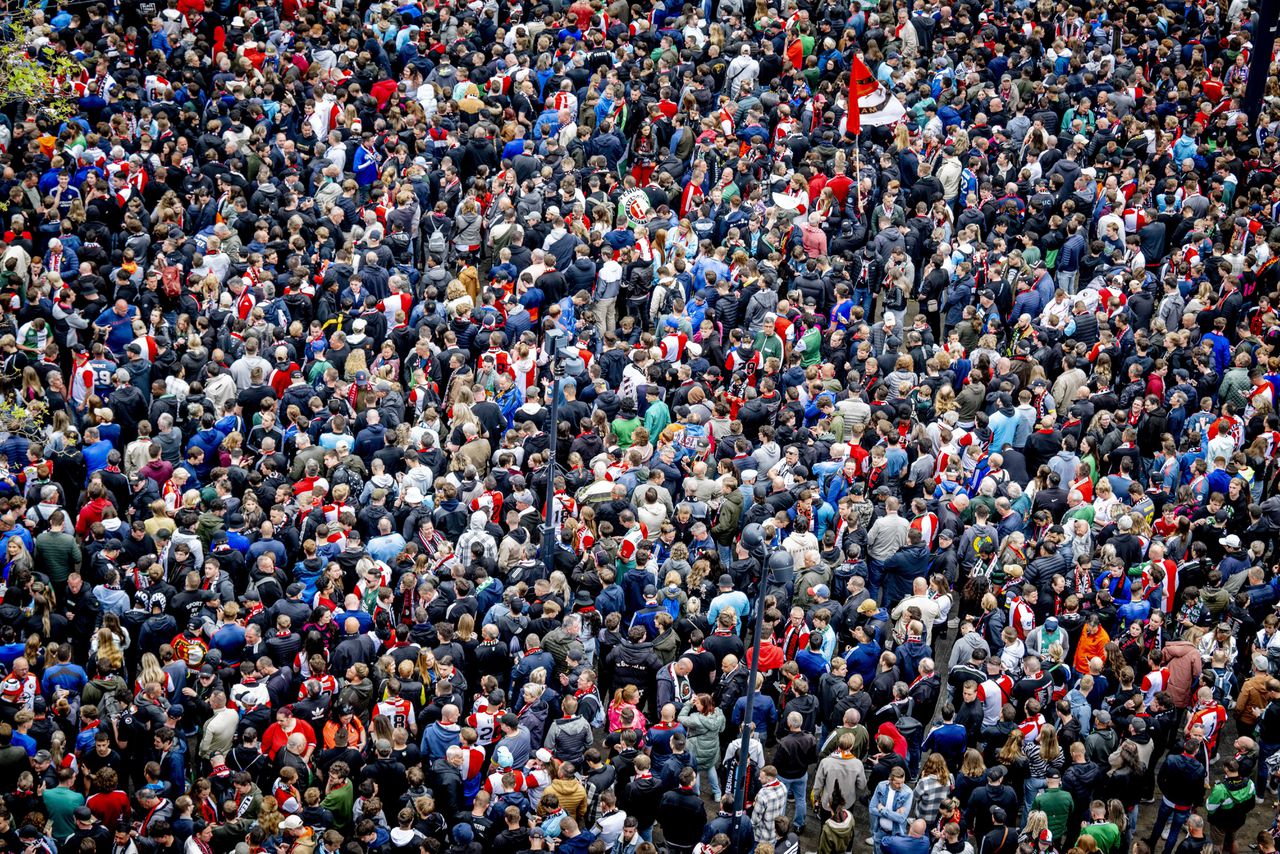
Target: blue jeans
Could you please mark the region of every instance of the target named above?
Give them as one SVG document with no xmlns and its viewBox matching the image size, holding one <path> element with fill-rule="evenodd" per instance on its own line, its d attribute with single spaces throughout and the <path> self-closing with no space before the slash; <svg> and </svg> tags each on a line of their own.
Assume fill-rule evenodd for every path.
<svg viewBox="0 0 1280 854">
<path fill-rule="evenodd" d="M 1258 767 L 1258 794 L 1265 797 L 1270 778 L 1267 767 L 1266 760 L 1270 755 L 1280 749 L 1280 743 L 1263 743 L 1259 742 Z"/>
<path fill-rule="evenodd" d="M 878 601 L 879 598 L 880 586 L 884 574 L 883 563 L 874 559 L 868 558 L 867 562 L 868 568 L 868 576 L 866 586 L 867 591 L 871 598 Z"/>
<path fill-rule="evenodd" d="M 869 289 L 854 288 L 851 296 L 854 304 L 863 308 L 865 321 L 869 324 L 873 321 L 873 313 L 875 301 L 875 296 Z"/>
<path fill-rule="evenodd" d="M 807 813 L 807 792 L 808 772 L 800 777 L 791 779 L 780 777 L 778 778 L 787 790 L 788 797 L 794 799 L 795 807 L 793 825 L 803 828 Z"/>
<path fill-rule="evenodd" d="M 1039 778 L 1030 778 L 1025 782 L 1024 791 L 1024 795 L 1025 807 L 1023 815 L 1028 815 L 1032 810 L 1032 805 L 1037 795 L 1042 791 L 1047 788 L 1047 783 L 1045 779 Z"/>
<path fill-rule="evenodd" d="M 711 792 L 714 800 L 718 802 L 723 794 L 721 785 L 716 767 L 713 765 L 702 770 L 706 773 Z"/>
<path fill-rule="evenodd" d="M 1169 854 L 1176 846 L 1180 832 L 1191 814 L 1191 810 L 1182 810 L 1176 809 L 1165 799 L 1161 797 L 1157 817 L 1148 840 L 1153 851 L 1166 824 L 1169 824 L 1169 834 L 1163 848 L 1163 854 Z"/>
</svg>

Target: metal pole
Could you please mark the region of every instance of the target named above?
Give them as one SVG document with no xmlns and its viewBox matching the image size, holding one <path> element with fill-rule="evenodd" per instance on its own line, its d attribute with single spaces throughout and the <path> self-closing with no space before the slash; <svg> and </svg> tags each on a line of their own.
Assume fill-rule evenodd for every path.
<svg viewBox="0 0 1280 854">
<path fill-rule="evenodd" d="M 544 511 L 544 523 L 542 527 L 542 549 L 544 565 L 549 576 L 554 569 L 554 561 L 556 530 L 553 514 L 558 430 L 558 415 L 559 379 L 557 375 L 558 364 L 556 354 L 552 354 L 552 382 L 550 386 L 551 400 L 549 410 L 549 440 Z"/>
<path fill-rule="evenodd" d="M 751 555 L 760 563 L 760 575 L 753 604 L 754 616 L 751 645 L 749 649 L 751 654 L 743 720 L 743 729 L 736 772 L 734 813 L 736 817 L 735 849 L 742 836 L 742 822 L 747 819 L 744 812 L 745 802 L 746 779 L 751 735 L 754 729 L 753 718 L 753 707 L 756 690 L 762 628 L 764 590 L 768 573 L 767 560 L 757 552 Z"/>
<path fill-rule="evenodd" d="M 1243 108 L 1248 116 L 1251 127 L 1256 127 L 1262 107 L 1262 102 L 1270 72 L 1271 61 L 1280 23 L 1280 0 L 1261 0 L 1258 16 L 1258 28 L 1252 35 L 1252 50 L 1244 99 Z"/>
</svg>

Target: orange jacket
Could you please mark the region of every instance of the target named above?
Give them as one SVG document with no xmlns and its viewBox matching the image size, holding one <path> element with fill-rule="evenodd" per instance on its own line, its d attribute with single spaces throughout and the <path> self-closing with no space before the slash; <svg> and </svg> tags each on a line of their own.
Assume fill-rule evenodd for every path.
<svg viewBox="0 0 1280 854">
<path fill-rule="evenodd" d="M 1106 644 L 1110 642 L 1110 638 L 1105 629 L 1099 627 L 1097 633 L 1090 636 L 1087 628 L 1081 633 L 1074 659 L 1074 668 L 1081 673 L 1089 673 L 1089 661 L 1094 657 L 1100 658 L 1105 662 L 1106 657 L 1104 649 Z"/>
</svg>

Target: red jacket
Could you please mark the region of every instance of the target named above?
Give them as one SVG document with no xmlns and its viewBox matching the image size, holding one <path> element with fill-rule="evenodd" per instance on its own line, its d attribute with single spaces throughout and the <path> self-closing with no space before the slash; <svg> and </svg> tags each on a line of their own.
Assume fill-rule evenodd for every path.
<svg viewBox="0 0 1280 854">
<path fill-rule="evenodd" d="M 107 498 L 98 498 L 90 501 L 82 508 L 77 518 L 75 529 L 76 533 L 82 537 L 87 536 L 90 528 L 96 523 L 100 522 L 106 509 L 112 505 Z"/>
</svg>

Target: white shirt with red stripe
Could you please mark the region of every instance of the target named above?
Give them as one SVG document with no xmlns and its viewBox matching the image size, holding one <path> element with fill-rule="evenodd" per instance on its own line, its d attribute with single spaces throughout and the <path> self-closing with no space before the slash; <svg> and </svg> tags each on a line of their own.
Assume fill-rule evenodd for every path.
<svg viewBox="0 0 1280 854">
<path fill-rule="evenodd" d="M 1025 640 L 1027 636 L 1035 627 L 1035 617 L 1033 609 L 1019 596 L 1015 596 L 1010 602 L 1010 623 L 1015 629 L 1020 640 Z"/>
<path fill-rule="evenodd" d="M 376 718 L 380 716 L 388 718 L 394 728 L 403 728 L 408 729 L 409 723 L 413 718 L 413 708 L 409 700 L 401 697 L 390 697 L 381 701 L 375 706 L 372 717 Z"/>
<path fill-rule="evenodd" d="M 647 528 L 642 523 L 636 523 L 624 536 L 619 548 L 618 557 L 625 562 L 634 559 L 639 546 L 648 536 Z"/>
<path fill-rule="evenodd" d="M 1204 728 L 1205 742 L 1211 753 L 1215 749 L 1218 736 L 1226 720 L 1226 713 L 1224 708 L 1216 702 L 1212 702 L 1209 706 L 1197 708 L 1188 720 L 1187 729 L 1188 734 L 1194 726 L 1198 724 Z"/>
<path fill-rule="evenodd" d="M 1140 688 L 1144 695 L 1144 704 L 1150 705 L 1156 694 L 1165 689 L 1169 685 L 1170 672 L 1168 667 L 1150 672 L 1144 676 L 1140 684 Z"/>
<path fill-rule="evenodd" d="M 1008 701 L 1012 694 L 1013 684 L 1012 680 L 1006 673 L 994 678 L 989 678 L 977 686 L 977 698 L 983 703 L 984 715 L 983 726 L 989 726 L 994 725 L 999 721 L 1003 705 Z"/>
</svg>

